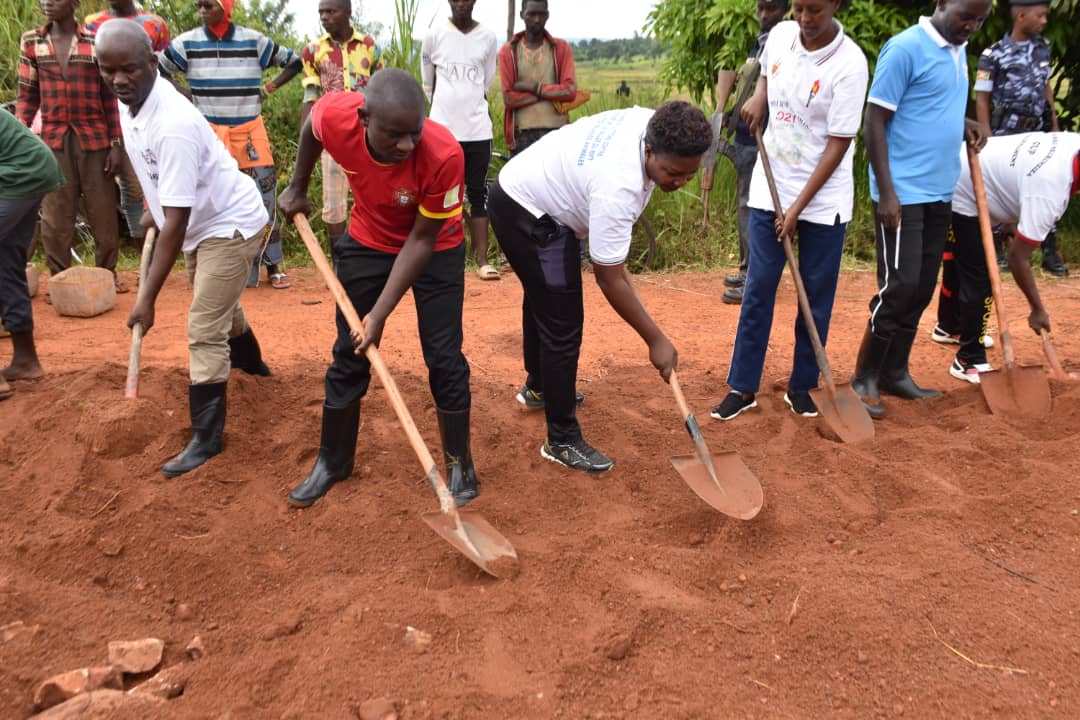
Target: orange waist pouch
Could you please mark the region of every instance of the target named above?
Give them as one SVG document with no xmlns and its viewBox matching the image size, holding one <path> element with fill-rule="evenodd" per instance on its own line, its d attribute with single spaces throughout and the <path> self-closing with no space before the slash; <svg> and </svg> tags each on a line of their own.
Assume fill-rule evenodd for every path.
<svg viewBox="0 0 1080 720">
<path fill-rule="evenodd" d="M 240 168 L 245 169 L 255 167 L 270 166 L 274 165 L 269 139 L 261 116 L 248 122 L 235 126 L 216 125 L 211 123 L 211 127 L 219 138 L 226 146 L 230 153 L 237 161 Z"/>
</svg>

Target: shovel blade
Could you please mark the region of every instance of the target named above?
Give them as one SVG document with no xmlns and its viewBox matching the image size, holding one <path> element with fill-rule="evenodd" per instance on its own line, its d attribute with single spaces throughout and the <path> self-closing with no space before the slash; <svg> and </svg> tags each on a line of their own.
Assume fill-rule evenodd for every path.
<svg viewBox="0 0 1080 720">
<path fill-rule="evenodd" d="M 708 468 L 697 455 L 676 456 L 671 458 L 672 464 L 689 487 L 704 501 L 718 511 L 741 520 L 749 520 L 757 515 L 763 504 L 763 491 L 757 478 L 736 453 L 722 453 L 710 455 L 716 475 L 715 481 Z"/>
<path fill-rule="evenodd" d="M 483 518 L 478 512 L 466 509 L 459 509 L 456 517 L 437 511 L 422 514 L 422 520 L 447 542 L 487 573 L 497 578 L 512 578 L 518 573 L 518 558 L 515 550 L 509 541 Z"/>
<path fill-rule="evenodd" d="M 818 388 L 810 390 L 810 394 L 821 416 L 829 427 L 839 438 L 842 442 L 851 443 L 874 439 L 875 433 L 872 419 L 849 384 L 837 384 L 835 388 L 835 395 L 831 394 L 827 388 Z"/>
<path fill-rule="evenodd" d="M 1041 366 L 1013 366 L 979 373 L 980 386 L 991 412 L 996 415 L 1033 418 L 1045 418 L 1051 413 L 1051 399 L 1049 385 L 1045 372 Z"/>
</svg>

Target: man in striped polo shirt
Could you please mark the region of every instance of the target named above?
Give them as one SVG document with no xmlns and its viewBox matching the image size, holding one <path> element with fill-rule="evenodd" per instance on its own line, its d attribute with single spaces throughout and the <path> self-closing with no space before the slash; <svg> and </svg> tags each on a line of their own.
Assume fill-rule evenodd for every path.
<svg viewBox="0 0 1080 720">
<path fill-rule="evenodd" d="M 270 144 L 261 115 L 262 99 L 293 78 L 303 69 L 300 55 L 276 43 L 258 31 L 232 24 L 232 13 L 235 0 L 198 0 L 196 4 L 204 26 L 180 34 L 159 57 L 160 69 L 169 76 L 182 72 L 187 76 L 192 102 L 207 119 L 244 172 L 254 178 L 262 194 L 264 203 L 273 220 L 269 242 L 261 256 L 261 263 L 266 265 L 272 288 L 283 289 L 290 287 L 290 280 L 279 268 L 283 255 L 276 213 L 276 176 Z M 262 84 L 263 71 L 272 66 L 282 67 L 283 71 L 271 81 Z M 249 288 L 258 284 L 260 258 L 256 258 L 248 283 Z"/>
</svg>

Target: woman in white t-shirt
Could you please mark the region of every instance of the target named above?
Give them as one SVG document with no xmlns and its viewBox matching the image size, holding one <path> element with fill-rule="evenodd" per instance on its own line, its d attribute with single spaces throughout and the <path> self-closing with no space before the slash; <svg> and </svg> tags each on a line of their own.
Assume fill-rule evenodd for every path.
<svg viewBox="0 0 1080 720">
<path fill-rule="evenodd" d="M 758 392 L 772 323 L 776 292 L 787 261 L 779 238 L 785 234 L 797 239 L 799 265 L 821 341 L 826 341 L 839 272 L 846 227 L 851 218 L 854 195 L 852 168 L 853 140 L 859 130 L 868 81 L 866 57 L 833 16 L 844 0 L 792 0 L 793 20 L 780 23 L 773 29 L 761 55 L 762 74 L 754 95 L 744 106 L 742 116 L 752 130 L 759 127 L 768 112 L 768 126 L 764 135 L 764 148 L 771 162 L 784 215 L 776 217 L 760 158 L 755 166 L 750 188 L 749 265 L 728 382 L 732 392 L 710 413 L 712 417 L 726 421 L 757 405 L 754 394 Z M 785 399 L 795 414 L 812 418 L 818 412 L 808 392 L 818 385 L 819 371 L 802 315 L 796 312 L 793 366 Z"/>
</svg>

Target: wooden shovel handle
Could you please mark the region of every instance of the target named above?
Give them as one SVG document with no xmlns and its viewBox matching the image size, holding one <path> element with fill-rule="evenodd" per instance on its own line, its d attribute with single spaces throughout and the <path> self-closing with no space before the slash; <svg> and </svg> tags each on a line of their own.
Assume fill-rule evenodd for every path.
<svg viewBox="0 0 1080 720">
<path fill-rule="evenodd" d="M 1050 332 L 1043 328 L 1040 332 L 1044 353 L 1047 358 L 1049 364 L 1053 375 L 1057 380 L 1071 380 L 1070 376 L 1064 369 L 1051 339 Z"/>
<path fill-rule="evenodd" d="M 396 415 L 405 430 L 409 442 L 439 498 L 441 511 L 456 518 L 458 514 L 455 502 L 435 462 L 419 432 L 392 377 L 376 348 L 373 344 L 366 349 L 365 354 L 384 387 Z M 331 292 L 337 306 L 344 316 L 351 330 L 361 336 L 364 330 L 362 322 L 344 288 L 328 262 L 304 214 L 299 213 L 293 217 L 293 221 L 316 266 Z"/>
<path fill-rule="evenodd" d="M 672 391 L 684 420 L 686 420 L 691 414 L 680 385 L 678 379 L 676 371 L 672 370 L 669 381 Z"/>
<path fill-rule="evenodd" d="M 805 288 L 792 247 L 790 238 L 785 235 L 781 239 L 792 277 L 796 287 L 798 302 L 824 383 L 830 396 L 835 397 L 836 391 L 829 363 L 815 323 Z M 768 156 L 764 145 L 760 127 L 755 130 L 755 136 L 763 168 L 765 173 L 776 215 L 778 218 L 784 215 Z"/>
<path fill-rule="evenodd" d="M 1016 362 L 1003 297 L 1000 273 L 993 244 L 993 234 L 985 192 L 985 187 L 977 152 L 968 144 L 967 149 L 973 193 L 975 199 L 985 259 L 998 321 L 1005 366 L 1010 369 Z"/>
<path fill-rule="evenodd" d="M 125 385 L 125 398 L 132 399 L 138 396 L 138 383 L 141 360 L 141 347 L 144 331 L 141 323 L 136 323 L 132 328 L 132 340 L 129 355 L 129 361 L 128 372 Z M 143 294 L 156 239 L 156 232 L 155 228 L 148 228 L 145 235 L 140 262 L 139 277 L 139 283 L 136 296 L 138 299 Z"/>
</svg>

